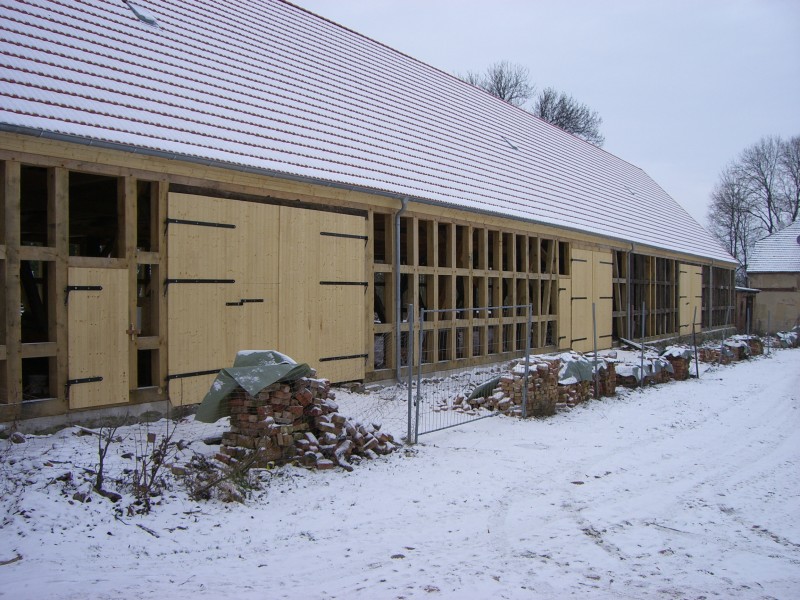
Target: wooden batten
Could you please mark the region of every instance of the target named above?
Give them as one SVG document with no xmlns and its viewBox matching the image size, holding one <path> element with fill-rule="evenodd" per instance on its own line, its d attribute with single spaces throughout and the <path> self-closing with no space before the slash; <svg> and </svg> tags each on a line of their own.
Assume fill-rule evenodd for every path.
<svg viewBox="0 0 800 600">
<path fill-rule="evenodd" d="M 22 345 L 21 316 L 18 308 L 21 303 L 20 260 L 20 163 L 14 160 L 7 160 L 2 163 L 2 177 L 4 212 L 4 238 L 6 250 L 5 269 L 5 334 L 6 338 L 5 387 L 6 402 L 11 405 L 22 403 Z"/>
</svg>

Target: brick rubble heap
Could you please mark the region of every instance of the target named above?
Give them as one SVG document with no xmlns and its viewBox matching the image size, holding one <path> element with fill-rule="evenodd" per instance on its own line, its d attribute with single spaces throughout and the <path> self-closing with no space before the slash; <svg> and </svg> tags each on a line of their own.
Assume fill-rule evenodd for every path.
<svg viewBox="0 0 800 600">
<path fill-rule="evenodd" d="M 291 383 L 276 383 L 264 388 L 255 398 L 239 387 L 228 398 L 231 415 L 231 429 L 223 434 L 222 447 L 216 458 L 228 464 L 235 464 L 252 459 L 252 467 L 264 468 L 273 463 L 296 461 L 305 466 L 320 469 L 330 469 L 337 465 L 347 470 L 352 470 L 351 462 L 356 462 L 361 458 L 375 458 L 380 454 L 390 454 L 398 445 L 390 434 L 380 431 L 380 424 L 362 425 L 340 414 L 328 381 L 304 378 Z"/>
</svg>

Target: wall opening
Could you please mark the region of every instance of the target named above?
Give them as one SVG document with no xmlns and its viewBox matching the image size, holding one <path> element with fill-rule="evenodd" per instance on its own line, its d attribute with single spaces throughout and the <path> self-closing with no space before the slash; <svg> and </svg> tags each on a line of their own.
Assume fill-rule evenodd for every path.
<svg viewBox="0 0 800 600">
<path fill-rule="evenodd" d="M 50 296 L 48 270 L 54 268 L 50 263 L 39 261 L 20 261 L 20 281 L 22 306 L 20 307 L 21 317 L 22 343 L 37 343 L 50 341 L 48 300 Z"/>
<path fill-rule="evenodd" d="M 158 227 L 156 216 L 158 213 L 157 205 L 158 198 L 156 193 L 158 188 L 157 183 L 146 181 L 137 181 L 137 248 L 142 251 L 157 251 Z"/>
<path fill-rule="evenodd" d="M 48 172 L 47 168 L 22 165 L 20 169 L 20 239 L 21 245 L 32 246 L 48 246 Z"/>
<path fill-rule="evenodd" d="M 389 249 L 389 239 L 387 225 L 390 216 L 385 214 L 377 213 L 373 213 L 373 262 L 381 264 L 386 264 L 390 261 L 391 253 Z"/>
<path fill-rule="evenodd" d="M 433 221 L 418 220 L 418 256 L 419 266 L 433 266 Z"/>
<path fill-rule="evenodd" d="M 116 178 L 99 175 L 75 172 L 69 172 L 69 244 L 71 256 L 118 258 L 123 257 L 124 249 L 121 240 L 121 229 L 119 205 L 119 183 Z"/>
<path fill-rule="evenodd" d="M 46 357 L 38 357 L 36 358 L 28 358 L 22 360 L 22 379 L 23 401 L 28 401 L 56 397 L 56 392 L 52 389 L 50 378 L 50 361 L 53 359 Z"/>
</svg>

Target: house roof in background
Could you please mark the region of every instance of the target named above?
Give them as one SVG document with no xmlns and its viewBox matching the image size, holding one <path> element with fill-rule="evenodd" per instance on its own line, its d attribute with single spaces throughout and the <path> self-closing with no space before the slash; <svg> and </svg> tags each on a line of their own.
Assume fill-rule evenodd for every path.
<svg viewBox="0 0 800 600">
<path fill-rule="evenodd" d="M 747 273 L 779 272 L 800 272 L 800 221 L 797 221 L 783 229 L 764 238 L 756 243 L 748 261 Z"/>
<path fill-rule="evenodd" d="M 131 5 L 105 0 L 9 0 L 0 6 L 3 74 L 0 78 L 0 129 L 61 136 L 183 158 L 392 194 L 439 204 L 558 226 L 722 261 L 734 262 L 721 245 L 641 169 L 443 72 L 282 0 L 230 1 L 139 0 Z"/>
</svg>

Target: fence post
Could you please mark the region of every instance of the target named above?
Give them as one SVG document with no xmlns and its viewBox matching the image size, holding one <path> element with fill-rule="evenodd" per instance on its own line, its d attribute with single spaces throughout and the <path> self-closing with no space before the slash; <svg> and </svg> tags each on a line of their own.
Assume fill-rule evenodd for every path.
<svg viewBox="0 0 800 600">
<path fill-rule="evenodd" d="M 526 419 L 527 415 L 528 388 L 530 364 L 530 353 L 531 349 L 530 345 L 530 341 L 532 326 L 532 306 L 530 303 L 527 308 L 526 340 L 525 347 L 525 365 L 523 378 L 522 397 L 522 417 Z"/>
<path fill-rule="evenodd" d="M 693 320 L 692 325 L 692 337 L 694 349 L 695 364 L 696 370 L 696 375 L 698 379 L 700 378 L 699 365 L 698 353 L 697 349 L 696 336 L 696 323 L 697 305 L 694 308 Z"/>
<path fill-rule="evenodd" d="M 408 363 L 408 378 L 407 382 L 408 390 L 408 415 L 407 444 L 415 443 L 412 440 L 412 416 L 413 388 L 412 390 L 414 355 L 413 351 L 414 341 L 413 337 L 414 327 L 414 317 L 413 304 L 408 304 L 408 336 L 407 341 Z M 398 355 L 398 361 L 401 359 Z"/>
<path fill-rule="evenodd" d="M 425 310 L 421 308 L 420 313 L 419 326 L 419 354 L 417 370 L 417 389 L 416 396 L 415 417 L 414 444 L 418 443 L 419 427 L 419 417 L 421 401 L 421 367 L 423 360 L 423 329 Z"/>
<path fill-rule="evenodd" d="M 596 305 L 594 301 L 592 305 L 593 339 L 593 368 L 594 390 L 594 397 L 595 399 L 599 398 L 598 381 L 597 356 L 597 347 L 596 314 Z"/>
<path fill-rule="evenodd" d="M 645 331 L 645 323 L 646 319 L 645 310 L 645 303 L 643 300 L 642 304 L 641 319 L 641 335 L 640 358 L 640 390 L 644 385 L 644 371 L 643 367 L 644 361 L 644 353 Z"/>
<path fill-rule="evenodd" d="M 771 311 L 768 311 L 767 326 L 767 337 L 768 349 L 767 354 L 770 355 L 771 345 L 771 332 L 770 334 L 771 329 L 771 325 L 770 321 L 771 317 Z"/>
<path fill-rule="evenodd" d="M 723 325 L 721 332 L 720 353 L 719 360 L 719 364 L 722 365 L 723 356 L 724 350 L 724 345 L 726 328 L 729 323 L 730 310 L 730 306 L 727 308 L 725 322 Z"/>
</svg>

